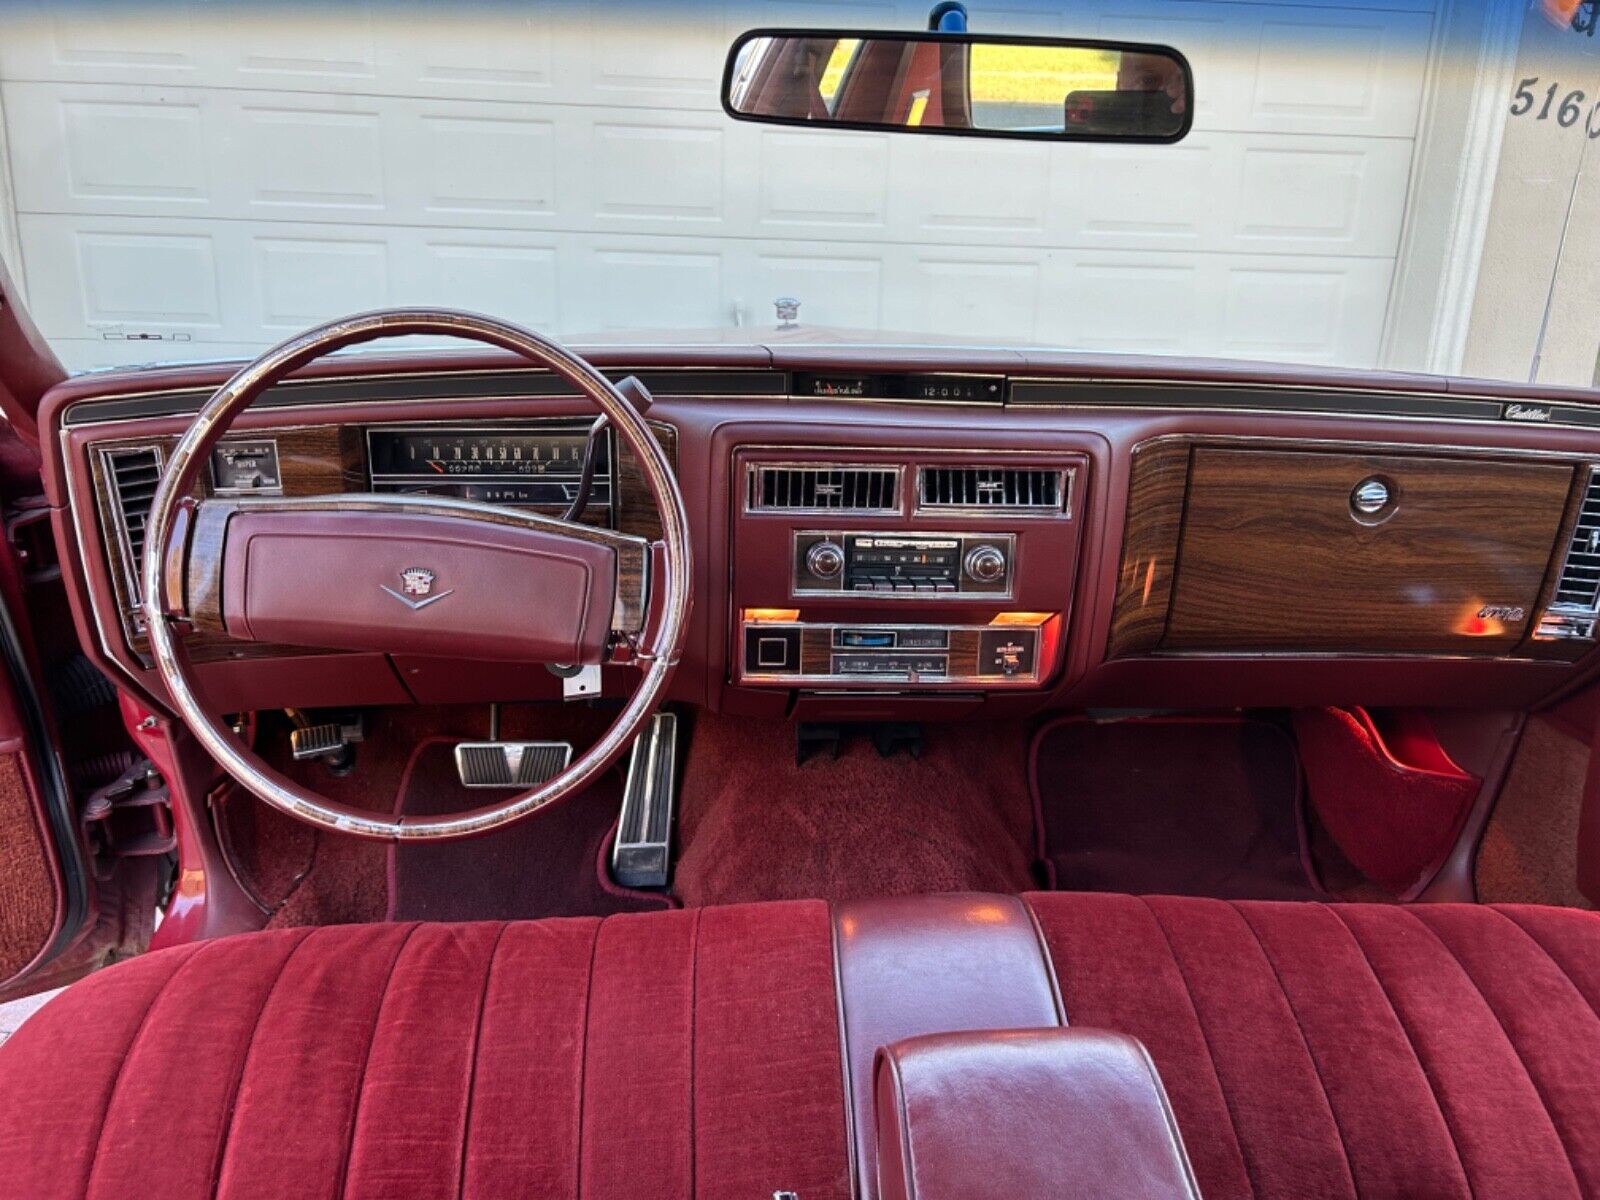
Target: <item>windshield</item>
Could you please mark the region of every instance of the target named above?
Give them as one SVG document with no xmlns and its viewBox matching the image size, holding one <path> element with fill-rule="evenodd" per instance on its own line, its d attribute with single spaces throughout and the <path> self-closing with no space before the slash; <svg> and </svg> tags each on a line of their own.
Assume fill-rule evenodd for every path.
<svg viewBox="0 0 1600 1200">
<path fill-rule="evenodd" d="M 838 29 L 923 29 L 924 9 L 809 3 L 508 4 L 483 7 L 112 5 L 0 9 L 0 253 L 41 331 L 70 369 L 250 356 L 316 322 L 376 306 L 421 304 L 482 310 L 574 342 L 872 342 L 943 347 L 1008 346 L 1398 370 L 1591 387 L 1600 357 L 1600 55 L 1593 0 L 1396 0 L 1023 6 L 970 0 L 969 28 L 989 33 L 1117 39 L 1171 45 L 1193 69 L 1192 129 L 1173 145 L 1069 143 L 765 125 L 733 119 L 719 99 L 728 50 L 744 31 L 764 26 L 834 28 L 818 70 L 822 105 L 832 104 L 859 43 Z M 1024 70 L 1006 51 L 974 53 L 964 98 L 974 118 L 1058 130 L 1075 118 L 1057 94 L 1170 87 L 1101 52 Z"/>
</svg>

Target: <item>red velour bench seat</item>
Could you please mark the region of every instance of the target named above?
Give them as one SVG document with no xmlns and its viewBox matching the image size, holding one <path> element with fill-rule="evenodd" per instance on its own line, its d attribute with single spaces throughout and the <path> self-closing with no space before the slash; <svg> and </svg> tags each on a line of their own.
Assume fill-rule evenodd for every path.
<svg viewBox="0 0 1600 1200">
<path fill-rule="evenodd" d="M 147 955 L 74 984 L 0 1048 L 0 1195 L 55 1197 L 666 1197 L 838 1200 L 875 1191 L 872 1140 L 861 1129 L 875 1048 L 847 1041 L 1065 1022 L 1131 1034 L 1145 1045 L 1163 1081 L 1204 1197 L 1573 1196 L 1600 1194 L 1600 915 L 1538 908 L 1339 906 L 1044 893 L 1028 897 L 938 897 L 837 906 L 795 902 L 512 924 L 371 925 L 254 934 Z"/>
</svg>

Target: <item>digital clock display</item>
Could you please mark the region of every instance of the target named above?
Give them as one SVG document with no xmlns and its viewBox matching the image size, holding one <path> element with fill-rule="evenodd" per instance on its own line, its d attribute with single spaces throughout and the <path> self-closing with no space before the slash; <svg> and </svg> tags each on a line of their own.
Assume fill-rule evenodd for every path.
<svg viewBox="0 0 1600 1200">
<path fill-rule="evenodd" d="M 1004 401 L 1005 377 L 996 375 L 936 374 L 858 374 L 810 372 L 795 372 L 792 379 L 792 395 L 821 398 L 974 404 L 998 404 Z"/>
</svg>

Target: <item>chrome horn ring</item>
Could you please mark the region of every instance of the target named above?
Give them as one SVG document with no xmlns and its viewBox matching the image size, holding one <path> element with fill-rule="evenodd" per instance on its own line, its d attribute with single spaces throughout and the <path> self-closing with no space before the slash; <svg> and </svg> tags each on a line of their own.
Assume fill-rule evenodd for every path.
<svg viewBox="0 0 1600 1200">
<path fill-rule="evenodd" d="M 231 776 L 264 802 L 311 825 L 376 840 L 442 840 L 474 836 L 508 824 L 583 788 L 619 757 L 653 712 L 677 662 L 686 628 L 691 558 L 683 499 L 666 457 L 642 416 L 596 368 L 549 340 L 505 321 L 452 310 L 398 309 L 364 313 L 324 324 L 283 342 L 237 372 L 207 401 L 169 456 L 151 508 L 142 565 L 142 607 L 154 662 L 175 708 L 204 747 Z M 367 341 L 413 335 L 458 337 L 504 348 L 563 377 L 598 407 L 638 459 L 662 524 L 661 571 L 650 587 L 663 595 L 653 644 L 639 649 L 642 678 L 634 693 L 604 736 L 565 770 L 541 786 L 511 798 L 462 813 L 386 820 L 368 811 L 330 801 L 270 768 L 199 702 L 167 608 L 164 574 L 181 502 L 188 495 L 209 452 L 239 414 L 266 389 L 295 370 L 335 350 Z"/>
</svg>

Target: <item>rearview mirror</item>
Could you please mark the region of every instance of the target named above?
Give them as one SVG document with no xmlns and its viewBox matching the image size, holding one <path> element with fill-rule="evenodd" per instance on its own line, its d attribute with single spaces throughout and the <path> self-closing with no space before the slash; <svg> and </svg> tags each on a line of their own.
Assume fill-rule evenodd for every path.
<svg viewBox="0 0 1600 1200">
<path fill-rule="evenodd" d="M 1165 46 L 1118 42 L 927 33 L 765 29 L 746 32 L 731 46 L 723 81 L 723 107 L 735 118 L 771 123 L 915 133 L 1065 140 L 1173 142 L 1188 134 L 1193 116 L 1192 72 L 1182 54 Z"/>
</svg>

